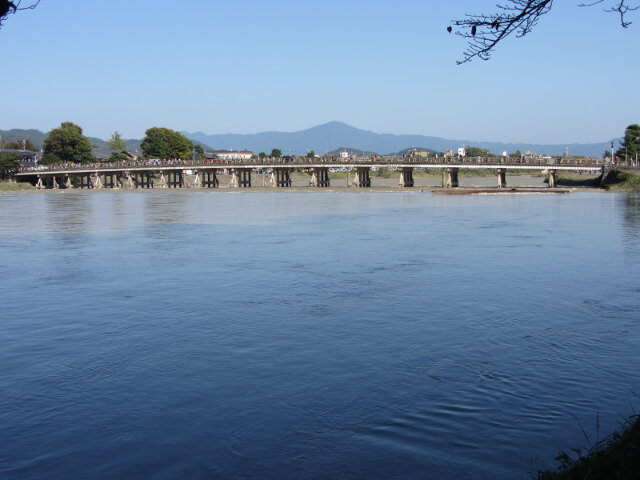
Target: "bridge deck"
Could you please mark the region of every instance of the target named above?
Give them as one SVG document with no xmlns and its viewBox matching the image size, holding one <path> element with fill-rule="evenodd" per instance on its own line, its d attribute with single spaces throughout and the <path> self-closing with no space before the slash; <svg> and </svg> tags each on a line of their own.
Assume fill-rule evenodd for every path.
<svg viewBox="0 0 640 480">
<path fill-rule="evenodd" d="M 117 172 L 153 172 L 195 170 L 214 170 L 237 169 L 267 170 L 287 168 L 292 169 L 343 168 L 349 169 L 366 168 L 383 168 L 446 169 L 450 168 L 467 169 L 548 170 L 595 171 L 605 166 L 602 160 L 584 159 L 553 159 L 546 162 L 516 161 L 506 161 L 499 159 L 487 159 L 483 161 L 445 161 L 441 159 L 424 160 L 390 159 L 388 160 L 362 161 L 298 161 L 294 162 L 272 161 L 258 161 L 214 163 L 191 161 L 168 161 L 160 163 L 139 163 L 97 164 L 70 166 L 59 166 L 39 170 L 33 169 L 19 172 L 14 176 L 19 177 L 38 175 L 75 175 Z"/>
</svg>

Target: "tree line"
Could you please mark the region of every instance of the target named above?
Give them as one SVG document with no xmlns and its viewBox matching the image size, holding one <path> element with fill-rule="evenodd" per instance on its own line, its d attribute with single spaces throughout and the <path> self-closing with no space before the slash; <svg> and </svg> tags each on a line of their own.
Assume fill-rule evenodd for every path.
<svg viewBox="0 0 640 480">
<path fill-rule="evenodd" d="M 93 163 L 97 160 L 92 153 L 93 146 L 88 138 L 83 135 L 81 127 L 71 122 L 62 122 L 60 126 L 50 131 L 44 141 L 41 165 L 52 165 L 68 163 L 81 164 Z M 167 128 L 159 127 L 152 127 L 147 130 L 141 144 L 143 158 L 178 158 L 185 159 L 190 158 L 203 159 L 205 155 L 202 145 L 194 143 L 180 133 Z M 108 148 L 114 151 L 106 161 L 115 162 L 123 161 L 130 158 L 125 152 L 127 143 L 120 133 L 115 131 L 108 143 Z"/>
<path fill-rule="evenodd" d="M 60 126 L 51 130 L 44 141 L 41 165 L 72 164 L 85 164 L 97 161 L 92 152 L 93 146 L 88 138 L 83 135 L 81 127 L 71 122 L 62 122 Z M 141 144 L 143 158 L 178 159 L 192 159 L 201 160 L 205 158 L 204 148 L 200 144 L 196 144 L 180 133 L 164 127 L 152 127 L 147 130 Z M 621 161 L 637 162 L 640 151 L 640 124 L 632 124 L 627 127 L 619 149 L 614 153 Z M 20 158 L 16 153 L 6 152 L 0 154 L 0 179 L 5 179 L 20 169 Z M 126 147 L 125 140 L 120 133 L 115 131 L 108 143 L 109 149 L 114 151 L 107 161 L 118 162 L 127 160 L 131 157 L 125 153 Z M 36 150 L 29 140 L 24 142 L 7 142 L 2 145 L 2 149 L 29 150 Z M 491 156 L 491 151 L 471 146 L 466 148 L 466 156 Z M 257 156 L 261 158 L 271 157 L 276 158 L 282 157 L 282 149 L 273 148 L 270 153 L 260 152 Z M 313 158 L 316 154 L 311 150 L 306 157 Z M 520 156 L 519 150 L 511 156 Z M 605 157 L 609 156 L 610 152 L 605 152 Z"/>
<path fill-rule="evenodd" d="M 83 135 L 81 127 L 71 122 L 62 122 L 60 127 L 52 129 L 44 140 L 43 149 L 42 165 L 71 164 L 86 164 L 98 161 L 92 153 L 93 146 L 88 138 Z M 205 158 L 205 152 L 203 146 L 190 140 L 179 132 L 163 127 L 153 127 L 146 130 L 141 146 L 143 158 L 174 159 L 190 159 L 201 160 Z M 108 142 L 108 148 L 114 151 L 106 161 L 117 162 L 127 160 L 131 157 L 125 153 L 126 147 L 126 142 L 121 133 L 115 131 Z M 274 148 L 268 156 L 265 152 L 259 152 L 258 157 L 282 157 L 281 149 Z M 311 151 L 306 155 L 313 158 L 316 154 Z M 33 147 L 29 141 L 28 146 Z"/>
</svg>

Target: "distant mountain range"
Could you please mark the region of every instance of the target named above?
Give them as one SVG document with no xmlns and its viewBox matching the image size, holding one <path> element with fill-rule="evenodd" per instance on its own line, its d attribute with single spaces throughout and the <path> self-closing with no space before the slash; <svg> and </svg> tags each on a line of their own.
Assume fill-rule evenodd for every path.
<svg viewBox="0 0 640 480">
<path fill-rule="evenodd" d="M 264 132 L 253 134 L 212 134 L 180 132 L 196 143 L 201 143 L 206 150 L 248 150 L 255 153 L 264 152 L 268 153 L 274 148 L 280 149 L 284 155 L 291 154 L 303 155 L 312 150 L 317 154 L 335 153 L 341 150 L 360 151 L 364 154 L 401 154 L 412 148 L 442 152 L 464 146 L 472 146 L 488 150 L 498 155 L 505 151 L 511 153 L 517 150 L 550 155 L 563 155 L 568 147 L 569 155 L 600 157 L 613 141 L 617 147 L 620 139 L 616 138 L 596 143 L 547 144 L 507 143 L 449 139 L 419 135 L 406 135 L 382 134 L 356 128 L 341 122 L 334 121 L 297 132 Z M 0 135 L 3 140 L 10 142 L 29 139 L 37 149 L 42 147 L 46 134 L 37 130 L 0 130 Z M 140 149 L 140 140 L 126 140 L 127 150 L 134 152 Z M 107 141 L 98 138 L 88 137 L 96 148 L 107 148 Z"/>
<path fill-rule="evenodd" d="M 498 155 L 505 151 L 511 153 L 517 150 L 550 155 L 563 155 L 568 147 L 570 155 L 600 157 L 612 141 L 618 146 L 620 139 L 612 139 L 602 142 L 586 144 L 575 143 L 567 144 L 549 144 L 505 143 L 449 139 L 419 135 L 406 135 L 382 134 L 356 128 L 341 122 L 334 121 L 304 130 L 290 133 L 280 132 L 265 132 L 253 134 L 212 134 L 181 132 L 188 138 L 199 141 L 216 149 L 249 150 L 257 153 L 262 151 L 269 153 L 272 148 L 280 148 L 283 154 L 291 153 L 300 155 L 312 150 L 318 154 L 324 153 L 341 148 L 361 150 L 381 154 L 389 154 L 412 148 L 426 149 L 438 152 L 442 152 L 464 146 L 473 146 L 488 150 Z"/>
</svg>

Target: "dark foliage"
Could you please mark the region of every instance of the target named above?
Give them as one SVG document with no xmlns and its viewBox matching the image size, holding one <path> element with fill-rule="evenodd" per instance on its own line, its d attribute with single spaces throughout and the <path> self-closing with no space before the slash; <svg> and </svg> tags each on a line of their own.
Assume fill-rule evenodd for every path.
<svg viewBox="0 0 640 480">
<path fill-rule="evenodd" d="M 18 171 L 20 163 L 20 158 L 18 155 L 10 153 L 4 153 L 0 155 L 0 179 L 5 179 Z"/>
<path fill-rule="evenodd" d="M 6 19 L 10 14 L 14 14 L 18 11 L 24 10 L 33 9 L 40 3 L 40 0 L 30 2 L 23 4 L 22 0 L 0 0 L 0 28 Z"/>
<path fill-rule="evenodd" d="M 562 453 L 556 458 L 560 463 L 559 469 L 553 471 L 549 470 L 538 473 L 538 480 L 560 480 L 605 479 L 634 480 L 640 478 L 640 416 L 635 415 L 620 430 L 585 453 L 580 450 L 574 450 L 578 457 L 574 460 L 566 453 Z"/>
<path fill-rule="evenodd" d="M 483 60 L 488 60 L 499 42 L 513 34 L 517 37 L 522 37 L 531 32 L 542 16 L 550 12 L 553 5 L 553 0 L 507 0 L 506 3 L 497 5 L 498 10 L 493 13 L 468 14 L 462 19 L 452 21 L 452 25 L 456 27 L 455 34 L 468 40 L 468 47 L 463 53 L 463 59 L 456 62 L 460 64 L 465 63 L 477 57 Z M 582 7 L 601 5 L 605 6 L 604 11 L 618 13 L 620 24 L 624 29 L 632 23 L 628 19 L 629 13 L 640 8 L 636 0 L 592 0 L 594 1 L 578 4 Z M 455 29 L 448 25 L 447 30 L 450 34 Z"/>
</svg>

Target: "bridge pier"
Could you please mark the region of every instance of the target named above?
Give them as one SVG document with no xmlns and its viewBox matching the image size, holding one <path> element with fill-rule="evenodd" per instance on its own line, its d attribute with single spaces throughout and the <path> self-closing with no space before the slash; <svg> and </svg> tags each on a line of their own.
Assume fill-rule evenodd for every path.
<svg viewBox="0 0 640 480">
<path fill-rule="evenodd" d="M 153 176 L 153 172 L 144 172 L 137 174 L 135 178 L 135 182 L 136 188 L 140 188 L 144 189 L 145 188 L 149 189 L 154 187 Z"/>
<path fill-rule="evenodd" d="M 330 187 L 329 171 L 328 167 L 319 167 L 312 169 L 312 174 L 310 182 L 310 186 L 315 187 Z"/>
<path fill-rule="evenodd" d="M 356 167 L 354 176 L 353 185 L 360 188 L 366 188 L 371 187 L 370 171 L 370 167 Z"/>
<path fill-rule="evenodd" d="M 171 169 L 168 173 L 168 179 L 167 184 L 169 188 L 182 188 L 184 184 L 184 177 L 182 171 L 171 171 Z"/>
<path fill-rule="evenodd" d="M 506 169 L 502 168 L 497 169 L 498 175 L 498 188 L 505 188 L 506 186 Z"/>
<path fill-rule="evenodd" d="M 127 171 L 126 171 L 122 173 L 122 177 L 124 177 L 124 182 L 122 184 L 123 188 L 129 189 L 133 189 L 135 188 L 135 184 L 133 176 Z"/>
<path fill-rule="evenodd" d="M 234 168 L 233 172 L 231 184 L 232 187 L 241 188 L 247 188 L 251 187 L 251 169 L 243 168 L 235 169 Z"/>
<path fill-rule="evenodd" d="M 117 188 L 117 174 L 111 173 L 105 173 L 104 176 L 104 187 L 106 188 L 110 188 L 112 189 Z"/>
<path fill-rule="evenodd" d="M 286 168 L 275 168 L 272 175 L 275 176 L 275 187 L 291 187 L 290 169 Z M 273 183 L 273 176 L 272 179 L 272 186 L 274 186 Z"/>
<path fill-rule="evenodd" d="M 159 186 L 159 188 L 168 188 L 167 181 L 167 180 L 164 174 L 164 171 L 160 171 Z"/>
<path fill-rule="evenodd" d="M 187 187 L 192 188 L 201 188 L 200 172 L 199 170 L 195 170 L 195 177 L 192 182 L 188 183 L 187 181 Z M 186 171 L 185 174 L 186 176 Z"/>
<path fill-rule="evenodd" d="M 100 177 L 97 172 L 94 175 L 90 176 L 93 186 L 93 188 L 99 189 L 103 188 L 103 185 Z"/>
<path fill-rule="evenodd" d="M 70 176 L 67 173 L 65 176 L 65 180 L 64 184 L 66 189 L 72 189 L 73 187 Z"/>
<path fill-rule="evenodd" d="M 399 186 L 402 187 L 414 187 L 413 171 L 413 167 L 402 167 L 400 171 L 400 175 Z"/>
<path fill-rule="evenodd" d="M 45 188 L 41 177 L 40 175 L 37 175 L 37 180 L 35 185 L 34 186 L 37 190 L 43 189 Z"/>
<path fill-rule="evenodd" d="M 85 188 L 90 189 L 94 186 L 92 181 L 91 180 L 91 175 L 89 174 L 81 174 L 79 177 L 80 181 L 79 185 L 81 189 Z"/>
<path fill-rule="evenodd" d="M 443 179 L 442 183 L 444 188 L 454 188 L 459 186 L 458 176 L 459 168 L 446 168 L 443 172 Z"/>
<path fill-rule="evenodd" d="M 207 188 L 216 188 L 219 186 L 219 182 L 217 178 L 215 168 L 210 170 L 202 170 L 202 181 L 201 186 Z"/>
<path fill-rule="evenodd" d="M 556 186 L 556 170 L 552 169 L 548 170 L 548 187 L 551 188 L 555 188 Z"/>
</svg>

